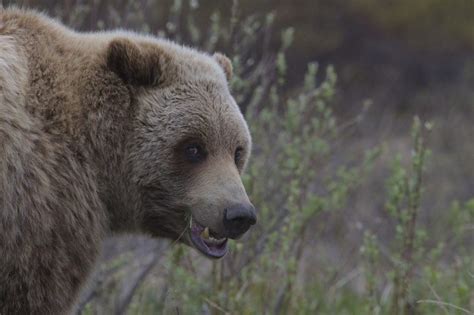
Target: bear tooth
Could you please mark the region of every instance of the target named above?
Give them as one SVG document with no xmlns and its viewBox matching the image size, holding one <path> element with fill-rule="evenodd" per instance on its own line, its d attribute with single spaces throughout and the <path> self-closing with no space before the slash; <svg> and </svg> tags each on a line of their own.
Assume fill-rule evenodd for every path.
<svg viewBox="0 0 474 315">
<path fill-rule="evenodd" d="M 207 239 L 209 239 L 209 229 L 210 228 L 206 227 L 201 234 L 201 237 Z"/>
</svg>

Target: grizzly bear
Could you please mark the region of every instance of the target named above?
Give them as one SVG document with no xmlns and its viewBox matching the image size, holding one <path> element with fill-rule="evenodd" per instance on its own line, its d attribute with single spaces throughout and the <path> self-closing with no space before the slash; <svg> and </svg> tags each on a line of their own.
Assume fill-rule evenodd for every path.
<svg viewBox="0 0 474 315">
<path fill-rule="evenodd" d="M 180 241 L 213 258 L 221 258 L 227 252 L 227 240 L 238 238 L 256 222 L 255 210 L 248 198 L 240 178 L 248 159 L 251 148 L 251 138 L 244 118 L 229 91 L 228 82 L 232 74 L 231 62 L 222 54 L 209 55 L 159 38 L 124 31 L 93 33 L 78 33 L 38 13 L 19 9 L 0 9 L 0 314 L 63 314 L 71 311 L 78 292 L 93 268 L 103 239 L 111 233 L 141 233 Z"/>
</svg>

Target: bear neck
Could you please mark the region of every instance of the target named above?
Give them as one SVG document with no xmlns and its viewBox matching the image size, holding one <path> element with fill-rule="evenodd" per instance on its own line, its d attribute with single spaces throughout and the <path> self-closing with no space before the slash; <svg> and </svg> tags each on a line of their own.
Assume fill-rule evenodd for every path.
<svg viewBox="0 0 474 315">
<path fill-rule="evenodd" d="M 93 170 L 100 197 L 106 209 L 106 214 L 109 219 L 109 229 L 114 232 L 134 230 L 137 224 L 131 221 L 135 216 L 130 214 L 136 203 L 132 200 L 124 200 L 125 196 L 134 195 L 133 188 L 128 179 L 124 158 L 127 141 L 127 137 L 131 132 L 131 124 L 133 120 L 132 91 L 111 72 L 106 68 L 103 53 L 106 44 L 104 40 L 77 34 L 44 18 L 32 15 L 28 18 L 17 19 L 17 31 L 14 35 L 22 48 L 19 52 L 26 58 L 28 66 L 28 86 L 25 90 L 25 109 L 35 120 L 43 132 L 56 142 L 61 142 L 64 147 L 79 164 Z"/>
</svg>

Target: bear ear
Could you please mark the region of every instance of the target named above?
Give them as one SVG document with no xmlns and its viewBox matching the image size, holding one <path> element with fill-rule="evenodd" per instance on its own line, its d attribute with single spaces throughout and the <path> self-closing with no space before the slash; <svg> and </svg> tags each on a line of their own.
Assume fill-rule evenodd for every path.
<svg viewBox="0 0 474 315">
<path fill-rule="evenodd" d="M 214 54 L 213 57 L 218 64 L 220 65 L 224 72 L 228 81 L 230 81 L 232 79 L 233 73 L 233 67 L 231 62 L 230 59 L 223 54 L 217 52 L 217 53 Z"/>
<path fill-rule="evenodd" d="M 111 41 L 108 46 L 107 51 L 107 67 L 116 74 L 127 84 L 142 86 L 156 85 L 160 81 L 161 71 L 160 66 L 162 57 L 162 53 L 158 49 L 154 50 L 149 47 L 140 46 L 128 39 L 123 38 L 119 38 Z"/>
</svg>

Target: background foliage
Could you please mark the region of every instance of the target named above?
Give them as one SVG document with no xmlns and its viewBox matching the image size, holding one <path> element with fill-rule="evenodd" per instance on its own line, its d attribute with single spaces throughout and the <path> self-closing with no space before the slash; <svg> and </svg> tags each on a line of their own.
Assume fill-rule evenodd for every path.
<svg viewBox="0 0 474 315">
<path fill-rule="evenodd" d="M 259 210 L 259 223 L 246 238 L 231 244 L 231 252 L 221 261 L 208 261 L 189 248 L 143 237 L 122 237 L 108 240 L 94 279 L 84 291 L 77 312 L 87 314 L 472 314 L 474 310 L 474 166 L 472 84 L 474 80 L 474 6 L 472 1 L 459 0 L 377 1 L 373 0 L 217 1 L 204 0 L 134 1 L 31 0 L 27 1 L 4 1 L 3 5 L 17 4 L 42 9 L 78 30 L 97 30 L 121 27 L 154 34 L 211 52 L 222 51 L 232 58 L 236 74 L 231 83 L 234 96 L 247 117 L 256 145 L 244 181 L 253 202 Z"/>
</svg>

